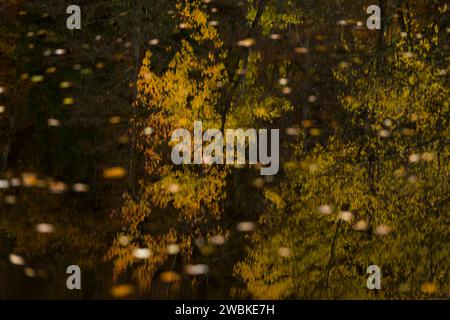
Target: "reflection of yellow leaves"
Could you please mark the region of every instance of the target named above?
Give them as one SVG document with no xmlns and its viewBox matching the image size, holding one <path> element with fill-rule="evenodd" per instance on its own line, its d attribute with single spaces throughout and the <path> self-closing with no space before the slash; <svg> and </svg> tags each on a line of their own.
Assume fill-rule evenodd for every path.
<svg viewBox="0 0 450 320">
<path fill-rule="evenodd" d="M 112 168 L 105 169 L 103 173 L 103 177 L 107 179 L 116 179 L 124 177 L 126 173 L 125 169 L 121 167 L 110 167 Z"/>
<path fill-rule="evenodd" d="M 284 208 L 284 204 L 285 206 L 283 199 L 276 193 L 269 190 L 268 189 L 265 193 L 266 198 L 270 200 L 272 202 L 280 209 Z"/>
</svg>

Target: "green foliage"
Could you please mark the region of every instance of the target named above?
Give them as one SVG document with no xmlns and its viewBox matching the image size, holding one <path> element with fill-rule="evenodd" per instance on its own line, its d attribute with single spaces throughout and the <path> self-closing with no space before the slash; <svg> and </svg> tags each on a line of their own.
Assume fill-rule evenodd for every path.
<svg viewBox="0 0 450 320">
<path fill-rule="evenodd" d="M 291 25 L 300 24 L 302 16 L 302 11 L 298 6 L 295 1 L 290 0 L 284 1 L 270 0 L 265 2 L 265 8 L 261 18 L 260 26 L 264 35 L 268 35 L 273 32 L 283 31 Z M 255 1 L 249 0 L 250 8 L 248 12 L 247 17 L 248 21 L 254 21 L 257 14 L 257 9 L 254 5 Z"/>
</svg>

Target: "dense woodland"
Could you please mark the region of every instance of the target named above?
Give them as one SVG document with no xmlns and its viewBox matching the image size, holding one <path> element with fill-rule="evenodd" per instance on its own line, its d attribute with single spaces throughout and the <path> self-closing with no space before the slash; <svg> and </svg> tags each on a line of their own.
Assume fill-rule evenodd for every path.
<svg viewBox="0 0 450 320">
<path fill-rule="evenodd" d="M 113 298 L 396 299 L 448 299 L 450 295 L 450 211 L 449 5 L 443 0 L 97 0 L 1 0 L 0 13 L 0 298 Z M 276 176 L 260 176 L 259 165 L 174 165 L 171 160 L 171 132 L 178 128 L 191 128 L 198 119 L 205 128 L 280 128 L 280 170 Z M 67 266 L 76 264 L 82 269 L 82 290 L 66 289 Z M 66 8 L 75 3 L 82 9 L 82 30 L 68 30 Z M 368 30 L 366 8 L 373 3 L 381 7 L 381 30 Z M 382 271 L 381 290 L 367 290 L 367 266 L 378 265 Z"/>
</svg>

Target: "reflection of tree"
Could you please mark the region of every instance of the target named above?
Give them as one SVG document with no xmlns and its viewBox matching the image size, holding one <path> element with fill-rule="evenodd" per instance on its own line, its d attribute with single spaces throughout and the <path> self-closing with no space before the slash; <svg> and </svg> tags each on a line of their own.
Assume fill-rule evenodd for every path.
<svg viewBox="0 0 450 320">
<path fill-rule="evenodd" d="M 203 129 L 229 127 L 254 127 L 258 125 L 256 121 L 273 120 L 291 108 L 286 100 L 275 97 L 260 98 L 265 90 L 257 82 L 259 54 L 243 49 L 246 53 L 240 62 L 239 69 L 245 64 L 246 81 L 244 85 L 240 74 L 230 83 L 226 67 L 227 55 L 216 28 L 208 22 L 208 16 L 200 7 L 199 2 L 183 2 L 176 7 L 180 22 L 178 28 L 183 38 L 166 70 L 159 74 L 154 71 L 155 56 L 148 52 L 143 62 L 138 81 L 137 115 L 134 124 L 139 136 L 138 149 L 145 157 L 146 178 L 141 180 L 140 194 L 137 200 L 127 195 L 119 216 L 126 227 L 124 234 L 120 234 L 107 257 L 114 259 L 116 273 L 120 274 L 136 263 L 132 248 L 149 247 L 153 255 L 134 269 L 133 273 L 143 288 L 151 284 L 151 279 L 159 267 L 169 267 L 167 248 L 171 243 L 179 245 L 185 265 L 205 262 L 216 249 L 210 245 L 214 236 L 226 236 L 227 231 L 222 226 L 235 223 L 224 215 L 224 207 L 228 205 L 227 196 L 228 192 L 239 197 L 231 188 L 227 189 L 228 180 L 233 185 L 230 168 L 211 166 L 174 166 L 170 159 L 171 146 L 169 142 L 173 131 L 179 128 L 192 129 L 194 121 L 202 120 Z M 125 247 L 119 241 L 125 234 L 131 238 L 130 243 Z M 194 243 L 200 248 L 201 255 L 195 254 Z M 239 101 L 233 95 L 244 94 Z M 146 135 L 146 128 L 152 128 L 151 133 Z M 202 238 L 206 239 L 206 243 L 198 245 Z"/>
<path fill-rule="evenodd" d="M 335 132 L 324 146 L 316 146 L 309 154 L 297 147 L 294 157 L 284 165 L 286 174 L 280 186 L 267 190 L 266 195 L 273 205 L 261 218 L 263 229 L 253 237 L 254 245 L 246 261 L 238 265 L 236 272 L 247 282 L 250 293 L 259 298 L 333 298 L 363 298 L 369 295 L 365 287 L 365 269 L 370 264 L 380 265 L 383 275 L 382 290 L 368 296 L 384 298 L 444 296 L 448 290 L 448 227 L 449 220 L 448 185 L 449 155 L 448 143 L 449 93 L 440 65 L 443 61 L 437 31 L 432 24 L 430 38 L 420 38 L 408 46 L 404 40 L 396 40 L 397 49 L 386 57 L 382 66 L 369 59 L 352 68 L 342 63 L 335 71 L 335 77 L 345 85 L 340 101 L 348 116 L 345 126 Z"/>
</svg>

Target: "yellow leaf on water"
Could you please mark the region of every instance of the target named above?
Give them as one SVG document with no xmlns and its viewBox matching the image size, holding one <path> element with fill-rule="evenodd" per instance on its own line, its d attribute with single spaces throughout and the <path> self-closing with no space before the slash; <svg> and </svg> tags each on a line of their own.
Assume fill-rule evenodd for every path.
<svg viewBox="0 0 450 320">
<path fill-rule="evenodd" d="M 249 47 L 253 46 L 256 43 L 254 39 L 252 38 L 246 38 L 248 39 L 244 39 L 237 42 L 238 46 Z"/>
<path fill-rule="evenodd" d="M 123 298 L 131 295 L 134 291 L 134 287 L 130 285 L 126 284 L 121 284 L 123 285 L 118 285 L 112 288 L 111 291 L 111 295 L 116 298 Z"/>
<path fill-rule="evenodd" d="M 31 81 L 35 83 L 42 82 L 44 80 L 44 76 L 40 75 L 34 75 L 33 77 L 32 75 Z"/>
<path fill-rule="evenodd" d="M 126 173 L 125 169 L 121 167 L 110 167 L 112 168 L 105 169 L 103 173 L 103 177 L 109 179 L 116 179 L 124 177 Z"/>
<path fill-rule="evenodd" d="M 36 174 L 32 173 L 23 173 L 22 176 L 23 185 L 27 187 L 35 186 L 37 182 L 37 178 Z"/>
<path fill-rule="evenodd" d="M 170 271 L 166 271 L 166 272 L 161 273 L 160 280 L 161 278 L 161 281 L 170 283 L 171 282 L 179 281 L 181 277 L 180 276 L 178 273 Z"/>
<path fill-rule="evenodd" d="M 66 97 L 68 98 L 64 98 L 63 103 L 65 105 L 72 105 L 74 103 L 74 99 L 70 97 Z"/>
<path fill-rule="evenodd" d="M 431 294 L 435 292 L 437 288 L 435 284 L 428 282 L 427 282 L 423 284 L 421 288 L 422 292 L 429 294 Z"/>
</svg>

